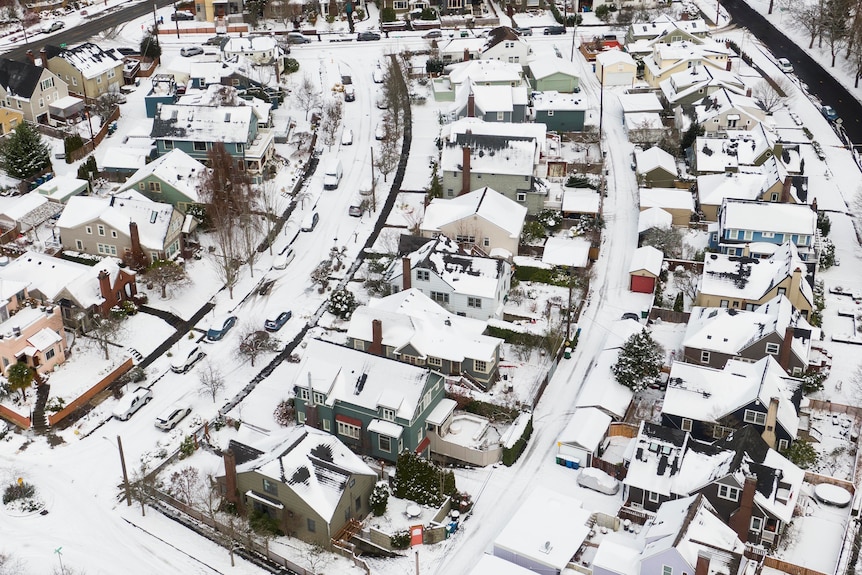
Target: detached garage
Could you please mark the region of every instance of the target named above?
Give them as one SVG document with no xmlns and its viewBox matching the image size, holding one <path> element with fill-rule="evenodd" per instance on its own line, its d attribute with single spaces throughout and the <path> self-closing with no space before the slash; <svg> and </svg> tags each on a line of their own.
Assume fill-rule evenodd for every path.
<svg viewBox="0 0 862 575">
<path fill-rule="evenodd" d="M 630 290 L 637 293 L 652 293 L 661 270 L 663 255 L 661 251 L 651 246 L 645 246 L 635 250 L 630 268 Z"/>
<path fill-rule="evenodd" d="M 627 53 L 620 50 L 609 50 L 598 54 L 596 58 L 595 69 L 596 74 L 602 84 L 606 86 L 633 86 L 637 72 L 637 66 L 633 58 Z"/>
<path fill-rule="evenodd" d="M 570 421 L 558 439 L 558 456 L 577 459 L 581 467 L 590 467 L 592 459 L 605 437 L 612 419 L 610 415 L 594 407 L 576 408 Z"/>
</svg>

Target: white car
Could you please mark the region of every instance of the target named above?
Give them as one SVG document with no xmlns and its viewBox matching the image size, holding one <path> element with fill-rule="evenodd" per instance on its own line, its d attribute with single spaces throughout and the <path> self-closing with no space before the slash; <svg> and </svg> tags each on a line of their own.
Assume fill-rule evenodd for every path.
<svg viewBox="0 0 862 575">
<path fill-rule="evenodd" d="M 56 20 L 51 22 L 47 22 L 42 25 L 41 31 L 46 34 L 48 34 L 61 29 L 64 28 L 65 24 L 64 21 Z"/>
<path fill-rule="evenodd" d="M 171 366 L 171 371 L 178 373 L 185 373 L 191 369 L 197 361 L 206 356 L 206 353 L 202 351 L 199 345 L 196 342 L 195 344 L 176 353 L 172 359 Z"/>
<path fill-rule="evenodd" d="M 295 251 L 291 248 L 287 248 L 284 252 L 280 253 L 274 260 L 272 265 L 273 269 L 278 270 L 283 270 L 292 262 L 295 257 Z"/>
<path fill-rule="evenodd" d="M 783 72 L 789 74 L 793 73 L 794 69 L 792 63 L 786 58 L 778 58 L 776 63 L 779 69 Z"/>
<path fill-rule="evenodd" d="M 347 146 L 352 145 L 353 141 L 353 134 L 351 129 L 345 128 L 342 136 L 341 143 L 343 146 Z"/>
<path fill-rule="evenodd" d="M 386 138 L 386 125 L 382 122 L 377 125 L 375 131 L 374 136 L 376 140 L 380 141 Z"/>
<path fill-rule="evenodd" d="M 375 68 L 372 73 L 372 78 L 374 83 L 383 83 L 384 81 L 384 74 L 383 70 L 379 68 Z"/>
<path fill-rule="evenodd" d="M 124 395 L 120 400 L 113 412 L 113 417 L 125 421 L 127 420 L 144 405 L 148 403 L 152 400 L 152 393 L 149 389 L 142 387 L 137 387 L 135 390 Z"/>
<path fill-rule="evenodd" d="M 171 407 L 156 418 L 154 425 L 159 429 L 166 431 L 173 430 L 180 421 L 190 414 L 191 410 L 189 407 Z"/>
</svg>

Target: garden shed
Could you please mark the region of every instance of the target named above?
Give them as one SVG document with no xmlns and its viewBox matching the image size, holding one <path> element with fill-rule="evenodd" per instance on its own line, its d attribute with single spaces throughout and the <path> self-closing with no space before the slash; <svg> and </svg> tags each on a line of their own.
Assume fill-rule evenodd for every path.
<svg viewBox="0 0 862 575">
<path fill-rule="evenodd" d="M 656 282 L 661 271 L 661 267 L 663 259 L 663 255 L 661 251 L 651 246 L 645 246 L 635 250 L 630 268 L 630 290 L 639 293 L 652 293 L 655 288 Z"/>
</svg>

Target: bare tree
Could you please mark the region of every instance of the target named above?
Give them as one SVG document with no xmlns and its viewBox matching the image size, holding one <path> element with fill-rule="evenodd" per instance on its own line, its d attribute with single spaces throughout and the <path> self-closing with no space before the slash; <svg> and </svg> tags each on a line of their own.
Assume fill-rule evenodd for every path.
<svg viewBox="0 0 862 575">
<path fill-rule="evenodd" d="M 251 277 L 254 278 L 254 264 L 259 255 L 258 247 L 261 237 L 261 216 L 253 211 L 253 205 L 251 200 L 244 205 L 244 209 L 239 216 L 239 234 L 241 241 L 242 254 L 249 267 Z"/>
<path fill-rule="evenodd" d="M 194 506 L 199 499 L 203 484 L 198 469 L 191 466 L 186 466 L 170 475 L 170 490 L 172 495 L 179 500 L 190 506 Z"/>
<path fill-rule="evenodd" d="M 400 160 L 400 150 L 398 144 L 399 140 L 396 133 L 396 129 L 392 120 L 388 120 L 393 116 L 387 116 L 387 120 L 384 124 L 384 138 L 380 141 L 378 153 L 375 156 L 375 167 L 383 174 L 384 182 L 387 182 L 387 175 L 396 169 Z"/>
<path fill-rule="evenodd" d="M 268 332 L 256 329 L 251 324 L 247 325 L 242 333 L 240 344 L 236 351 L 237 357 L 241 360 L 248 359 L 253 367 L 257 358 L 264 353 L 273 353 L 278 351 L 280 346 L 278 340 L 271 338 Z"/>
<path fill-rule="evenodd" d="M 189 278 L 183 266 L 171 260 L 155 260 L 147 269 L 144 275 L 145 280 L 154 284 L 160 288 L 161 292 L 161 298 L 166 300 L 168 287 L 175 288 L 185 287 L 191 283 Z"/>
<path fill-rule="evenodd" d="M 850 15 L 851 0 L 826 0 L 825 10 L 822 13 L 822 32 L 830 48 L 831 58 L 831 67 L 835 66 L 836 57 L 837 53 L 848 38 L 848 22 Z"/>
<path fill-rule="evenodd" d="M 319 91 L 312 79 L 310 75 L 306 72 L 299 87 L 295 90 L 294 94 L 298 107 L 305 111 L 305 117 L 307 121 L 310 111 L 318 106 L 320 101 Z"/>
<path fill-rule="evenodd" d="M 822 28 L 822 17 L 823 7 L 818 3 L 798 2 L 789 5 L 790 14 L 795 25 L 805 31 L 809 36 L 810 40 L 808 48 L 812 48 L 815 40 L 821 32 Z"/>
<path fill-rule="evenodd" d="M 663 253 L 665 257 L 670 257 L 677 258 L 682 256 L 682 234 L 679 229 L 673 228 L 662 229 L 660 228 L 650 228 L 644 235 L 642 244 L 651 246 L 657 248 Z"/>
<path fill-rule="evenodd" d="M 223 375 L 219 368 L 213 364 L 210 360 L 205 360 L 201 368 L 198 372 L 199 386 L 198 391 L 200 395 L 209 395 L 212 399 L 214 404 L 219 393 L 225 389 L 225 380 Z"/>
<path fill-rule="evenodd" d="M 699 290 L 699 283 L 700 277 L 695 273 L 693 271 L 680 268 L 673 272 L 675 284 L 679 290 L 693 302 L 696 301 Z"/>
<path fill-rule="evenodd" d="M 121 319 L 112 315 L 104 317 L 95 312 L 91 317 L 92 321 L 91 323 L 92 327 L 88 334 L 103 352 L 106 360 L 110 359 L 110 350 L 111 346 L 116 345 L 115 341 L 123 328 Z"/>
<path fill-rule="evenodd" d="M 18 558 L 8 553 L 0 552 L 0 575 L 24 575 L 27 571 L 22 561 Z"/>
<path fill-rule="evenodd" d="M 848 53 L 847 51 L 848 66 L 852 71 L 854 78 L 854 87 L 858 88 L 860 79 L 862 76 L 862 25 L 858 25 L 854 19 L 854 26 L 851 30 L 850 41 L 848 43 Z"/>
<path fill-rule="evenodd" d="M 396 58 L 391 57 L 388 62 L 384 75 L 382 87 L 382 97 L 390 111 L 390 117 L 392 122 L 393 132 L 399 140 L 403 133 L 404 113 L 404 109 L 408 96 L 408 92 L 404 77 L 403 71 Z"/>
<path fill-rule="evenodd" d="M 342 129 L 343 111 L 343 102 L 339 97 L 334 97 L 327 100 L 323 110 L 323 116 L 321 126 L 321 131 L 323 135 L 324 143 L 331 148 L 335 144 L 337 133 Z"/>
<path fill-rule="evenodd" d="M 156 473 L 150 473 L 146 461 L 141 461 L 140 466 L 133 470 L 130 485 L 132 496 L 141 506 L 142 516 L 145 516 L 145 509 L 151 498 L 151 491 L 155 485 L 156 477 Z"/>
<path fill-rule="evenodd" d="M 260 190 L 258 190 L 258 195 L 264 215 L 263 224 L 264 230 L 266 234 L 269 255 L 273 255 L 273 248 L 275 224 L 278 219 L 278 215 L 276 212 L 278 205 L 278 196 L 280 192 L 276 191 L 275 179 L 271 179 L 265 181 Z"/>
<path fill-rule="evenodd" d="M 783 106 L 789 91 L 789 84 L 786 79 L 782 78 L 774 79 L 775 87 L 765 80 L 761 80 L 752 88 L 752 95 L 759 103 L 762 109 L 768 114 L 772 114 Z"/>
<path fill-rule="evenodd" d="M 328 286 L 332 269 L 332 264 L 331 260 L 323 260 L 318 265 L 310 274 L 310 278 L 313 284 L 320 286 L 318 292 L 323 293 Z"/>
</svg>

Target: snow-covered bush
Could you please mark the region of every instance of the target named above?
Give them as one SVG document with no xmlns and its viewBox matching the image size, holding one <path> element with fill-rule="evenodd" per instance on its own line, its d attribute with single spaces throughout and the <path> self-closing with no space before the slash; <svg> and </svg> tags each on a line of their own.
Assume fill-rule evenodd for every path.
<svg viewBox="0 0 862 575">
<path fill-rule="evenodd" d="M 642 391 L 651 383 L 658 379 L 664 362 L 664 356 L 662 347 L 654 341 L 645 328 L 640 332 L 632 335 L 621 348 L 617 361 L 612 367 L 612 372 L 619 383 L 631 389 L 636 393 Z"/>
<path fill-rule="evenodd" d="M 375 516 L 380 516 L 384 514 L 388 505 L 389 491 L 388 487 L 384 484 L 381 483 L 376 485 L 369 499 L 369 503 L 372 511 Z"/>
<path fill-rule="evenodd" d="M 328 306 L 329 312 L 341 319 L 348 319 L 356 307 L 357 307 L 354 294 L 345 288 L 343 288 L 333 292 L 330 298 Z"/>
</svg>

